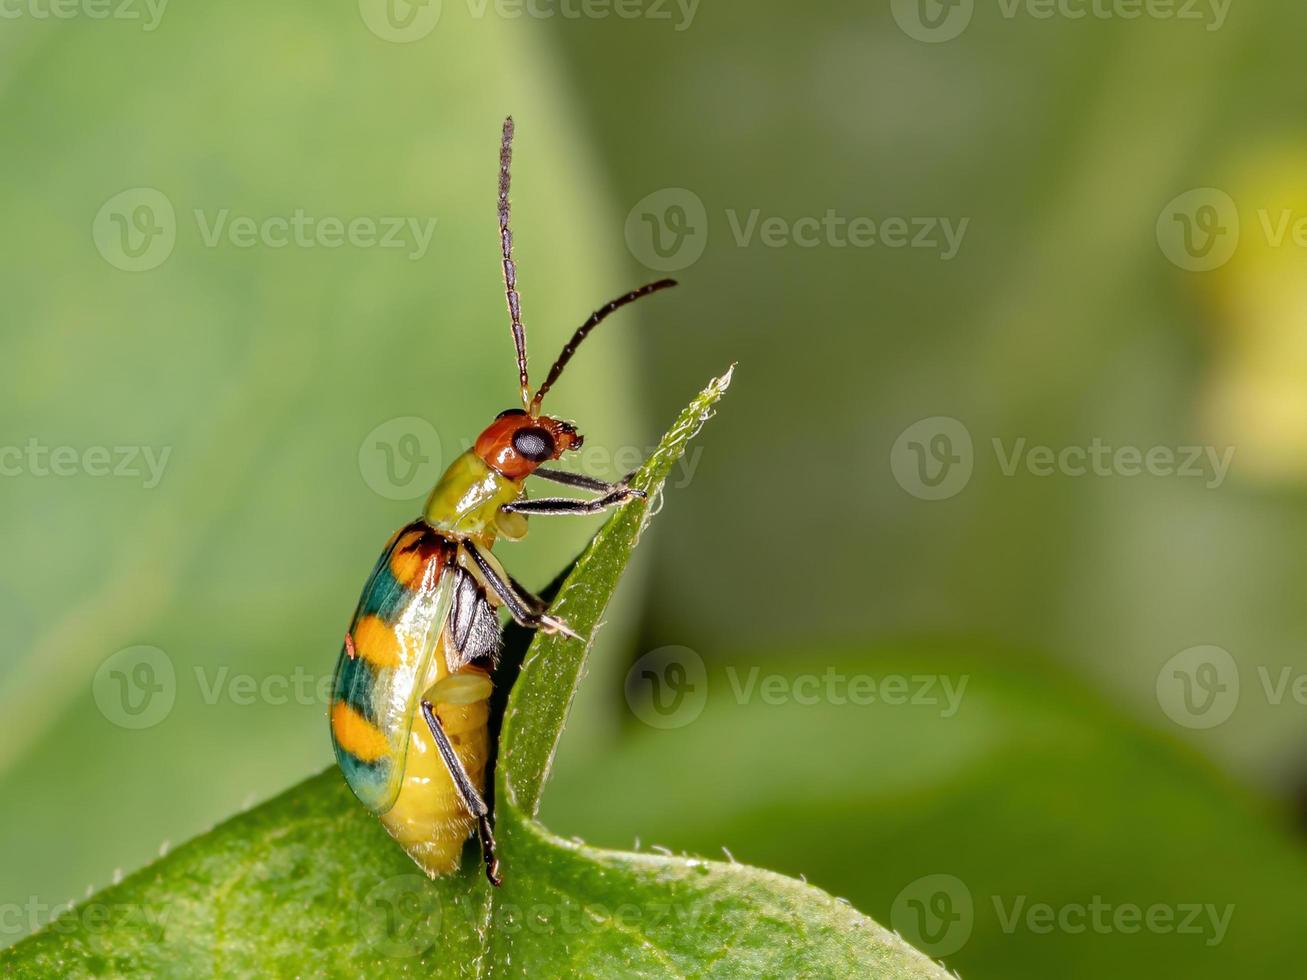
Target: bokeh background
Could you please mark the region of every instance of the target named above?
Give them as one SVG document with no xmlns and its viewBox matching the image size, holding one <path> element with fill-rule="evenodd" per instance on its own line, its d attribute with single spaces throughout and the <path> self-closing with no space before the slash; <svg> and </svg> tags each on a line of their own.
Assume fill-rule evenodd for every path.
<svg viewBox="0 0 1307 980">
<path fill-rule="evenodd" d="M 1307 11 L 1287 0 L 785 3 L 458 0 L 58 6 L 22 0 L 0 22 L 0 290 L 5 384 L 0 389 L 0 944 L 40 927 L 58 907 L 329 763 L 321 684 L 375 552 L 418 507 L 432 477 L 514 394 L 492 208 L 499 121 L 516 114 L 515 222 L 528 330 L 537 368 L 596 304 L 668 272 L 683 283 L 604 326 L 550 399 L 587 434 L 590 471 L 624 472 L 706 379 L 738 360 L 735 386 L 673 483 L 600 639 L 544 805 L 552 829 L 604 845 L 693 851 L 807 876 L 970 977 L 1290 975 L 1300 967 L 1307 714 L 1307 618 L 1297 588 L 1307 569 L 1307 160 L 1300 47 Z M 502 549 L 519 578 L 539 588 L 577 551 L 595 525 L 537 520 L 531 541 Z"/>
</svg>

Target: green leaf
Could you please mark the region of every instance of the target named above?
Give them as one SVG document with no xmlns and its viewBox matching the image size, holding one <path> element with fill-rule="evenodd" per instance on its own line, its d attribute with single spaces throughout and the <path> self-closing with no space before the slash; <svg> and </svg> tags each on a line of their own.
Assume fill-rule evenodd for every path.
<svg viewBox="0 0 1307 980">
<path fill-rule="evenodd" d="M 528 816 L 534 816 L 570 703 L 579 683 L 582 668 L 605 608 L 643 530 L 660 505 L 666 477 L 730 383 L 733 369 L 714 381 L 684 410 L 630 483 L 648 496 L 627 503 L 607 522 L 580 557 L 551 605 L 552 612 L 587 639 L 584 645 L 561 635 L 538 634 L 531 644 L 523 670 L 508 699 L 501 750 L 505 765 L 498 767 L 498 789 L 507 792 L 510 802 Z"/>
<path fill-rule="evenodd" d="M 506 705 L 497 778 L 496 824 L 505 879 L 502 889 L 489 888 L 470 849 L 460 874 L 428 882 L 349 794 L 336 772 L 326 772 L 273 801 L 227 823 L 67 913 L 42 932 L 0 955 L 0 968 L 21 976 L 106 974 L 332 974 L 689 976 L 848 975 L 905 978 L 946 976 L 930 960 L 841 901 L 798 881 L 744 866 L 679 857 L 604 851 L 557 839 L 533 820 L 588 648 L 629 556 L 659 505 L 665 476 L 729 385 L 730 373 L 709 385 L 684 411 L 632 482 L 649 496 L 626 506 L 604 525 L 563 582 L 552 608 L 588 641 L 539 634 L 533 639 Z"/>
</svg>

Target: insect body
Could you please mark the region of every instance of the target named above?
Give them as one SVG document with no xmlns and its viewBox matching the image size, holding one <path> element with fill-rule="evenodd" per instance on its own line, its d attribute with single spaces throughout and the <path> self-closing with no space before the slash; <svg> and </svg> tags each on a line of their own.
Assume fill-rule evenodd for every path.
<svg viewBox="0 0 1307 980">
<path fill-rule="evenodd" d="M 576 635 L 506 573 L 491 551 L 497 539 L 519 540 L 526 534 L 528 515 L 594 514 L 643 494 L 621 482 L 613 484 L 542 465 L 580 447 L 583 439 L 572 423 L 540 414 L 542 400 L 588 333 L 617 308 L 675 283 L 660 279 L 602 306 L 575 332 L 535 394 L 531 394 L 510 227 L 509 189 L 513 123 L 505 120 L 500 156 L 499 223 L 505 289 L 518 365 L 522 407 L 503 411 L 480 435 L 472 448 L 453 461 L 431 493 L 422 515 L 392 536 L 366 583 L 339 656 L 329 714 L 334 752 L 349 786 L 424 871 L 433 876 L 453 871 L 473 827 L 479 832 L 488 879 L 500 884 L 490 812 L 483 796 L 489 752 L 488 729 L 491 674 L 499 649 L 499 607 L 523 626 Z M 532 476 L 599 493 L 590 500 L 561 497 L 528 499 L 524 482 Z"/>
</svg>

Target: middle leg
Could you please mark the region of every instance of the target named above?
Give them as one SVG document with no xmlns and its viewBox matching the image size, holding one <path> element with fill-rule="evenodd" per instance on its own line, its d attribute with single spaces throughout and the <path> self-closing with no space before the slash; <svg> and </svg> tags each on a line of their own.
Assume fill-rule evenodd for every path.
<svg viewBox="0 0 1307 980">
<path fill-rule="evenodd" d="M 518 586 L 499 566 L 498 562 L 475 542 L 467 539 L 461 545 L 471 560 L 479 577 L 487 589 L 495 594 L 507 609 L 515 622 L 528 628 L 561 633 L 575 639 L 582 639 L 566 623 L 547 612 L 547 603 Z"/>
</svg>

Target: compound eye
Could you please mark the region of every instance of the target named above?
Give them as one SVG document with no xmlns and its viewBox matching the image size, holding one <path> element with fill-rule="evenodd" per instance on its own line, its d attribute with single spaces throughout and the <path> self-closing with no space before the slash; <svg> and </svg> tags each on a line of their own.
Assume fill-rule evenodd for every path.
<svg viewBox="0 0 1307 980">
<path fill-rule="evenodd" d="M 525 415 L 526 413 L 523 409 L 517 408 L 510 408 L 499 413 L 496 417 L 496 421 L 497 421 L 506 417 L 517 415 Z"/>
<path fill-rule="evenodd" d="M 516 432 L 513 437 L 513 448 L 520 455 L 531 462 L 538 463 L 544 462 L 552 458 L 555 452 L 555 444 L 551 435 L 546 429 L 539 427 L 526 427 Z"/>
</svg>

